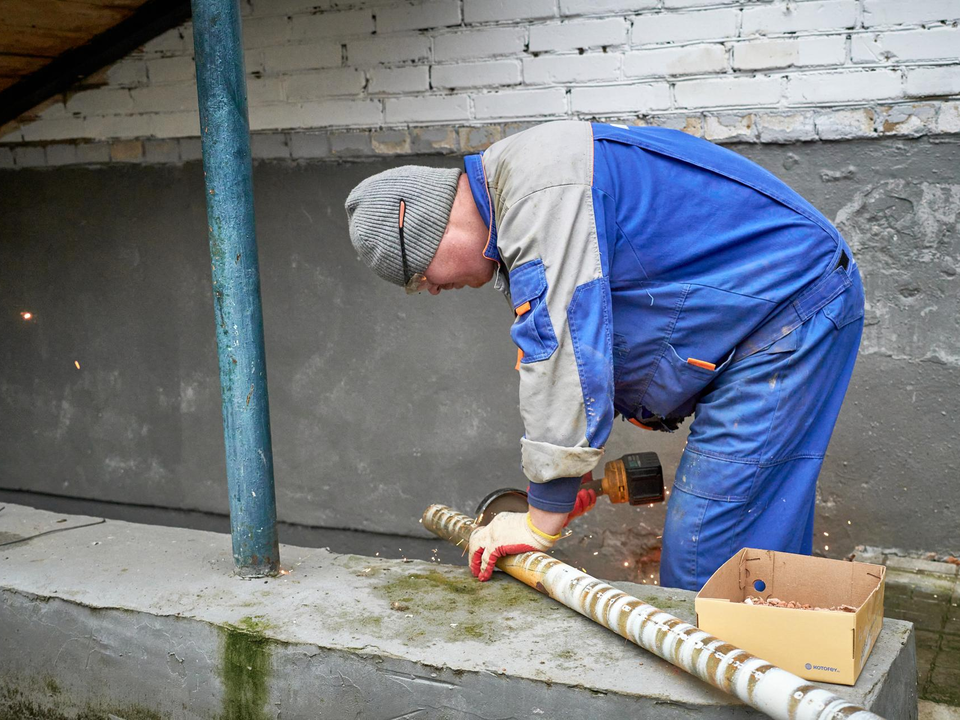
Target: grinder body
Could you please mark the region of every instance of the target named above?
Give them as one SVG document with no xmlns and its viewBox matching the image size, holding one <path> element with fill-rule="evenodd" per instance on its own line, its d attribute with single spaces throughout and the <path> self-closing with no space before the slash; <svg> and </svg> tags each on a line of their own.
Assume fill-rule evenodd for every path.
<svg viewBox="0 0 960 720">
<path fill-rule="evenodd" d="M 662 469 L 658 456 L 655 452 L 630 453 L 619 459 L 606 463 L 604 467 L 604 475 L 601 479 L 582 484 L 584 489 L 595 489 L 598 495 L 606 495 L 614 504 L 628 502 L 633 506 L 662 502 L 665 496 Z"/>
</svg>

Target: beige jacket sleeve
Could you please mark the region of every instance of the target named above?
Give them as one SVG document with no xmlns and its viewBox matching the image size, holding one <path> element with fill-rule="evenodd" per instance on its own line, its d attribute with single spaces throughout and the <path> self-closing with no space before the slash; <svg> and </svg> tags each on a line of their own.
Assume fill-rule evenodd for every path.
<svg viewBox="0 0 960 720">
<path fill-rule="evenodd" d="M 556 478 L 580 476 L 593 469 L 601 458 L 613 413 L 610 301 L 608 284 L 604 277 L 595 224 L 592 195 L 592 133 L 588 123 L 566 122 L 540 126 L 521 134 L 507 147 L 492 146 L 493 157 L 484 156 L 484 166 L 490 161 L 496 195 L 498 247 L 510 276 L 510 290 L 517 316 L 510 334 L 524 356 L 519 364 L 521 412 L 526 434 L 521 440 L 523 469 L 530 482 L 545 482 Z"/>
</svg>

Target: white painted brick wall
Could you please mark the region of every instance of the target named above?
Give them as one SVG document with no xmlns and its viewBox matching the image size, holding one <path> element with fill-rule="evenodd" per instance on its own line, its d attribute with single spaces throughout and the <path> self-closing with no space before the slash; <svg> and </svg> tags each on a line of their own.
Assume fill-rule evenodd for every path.
<svg viewBox="0 0 960 720">
<path fill-rule="evenodd" d="M 551 55 L 523 59 L 523 81 L 529 85 L 548 84 L 581 83 L 618 79 L 621 56 L 613 54 L 600 53 L 600 54 Z"/>
<path fill-rule="evenodd" d="M 686 75 L 717 74 L 725 71 L 727 64 L 726 49 L 720 43 L 710 45 L 691 45 L 673 48 L 653 49 L 626 54 L 624 58 L 624 77 L 666 77 Z"/>
<path fill-rule="evenodd" d="M 922 23 L 954 21 L 960 19 L 960 3 L 955 0 L 864 0 L 863 23 L 865 27 L 877 27 L 899 25 L 917 25 Z"/>
<path fill-rule="evenodd" d="M 625 42 L 628 28 L 626 20 L 621 18 L 610 18 L 601 20 L 580 20 L 555 24 L 535 25 L 530 27 L 529 51 L 540 52 L 583 49 L 604 46 L 619 46 Z"/>
<path fill-rule="evenodd" d="M 560 117 L 566 115 L 566 91 L 557 87 L 556 89 L 532 90 L 483 94 L 474 99 L 476 117 L 480 119 L 538 117 Z"/>
<path fill-rule="evenodd" d="M 341 64 L 342 50 L 338 44 L 331 43 L 319 44 L 292 45 L 267 48 L 262 51 L 262 62 L 265 71 L 269 73 L 280 73 L 293 71 L 335 67 Z M 248 55 L 247 65 L 249 69 L 250 64 Z M 148 62 L 148 72 L 150 67 Z"/>
<path fill-rule="evenodd" d="M 373 13 L 369 10 L 358 11 L 327 12 L 318 14 L 298 15 L 291 16 L 291 32 L 293 41 L 311 42 L 324 38 L 332 38 L 336 39 L 353 36 L 368 35 L 374 31 Z"/>
<path fill-rule="evenodd" d="M 500 61 L 479 63 L 468 63 L 434 66 L 431 72 L 431 80 L 434 88 L 443 89 L 466 88 L 493 86 L 515 85 L 521 82 L 521 67 L 519 62 L 515 60 Z"/>
<path fill-rule="evenodd" d="M 665 83 L 609 86 L 603 87 L 574 88 L 571 92 L 572 111 L 588 115 L 608 113 L 615 114 L 642 114 L 669 109 L 671 103 L 669 86 Z"/>
<path fill-rule="evenodd" d="M 469 24 L 496 21 L 508 21 L 513 22 L 525 20 L 552 18 L 556 16 L 556 5 L 555 0 L 525 0 L 521 2 L 514 0 L 463 0 L 463 7 L 464 21 Z"/>
<path fill-rule="evenodd" d="M 823 36 L 819 37 L 770 39 L 735 44 L 733 48 L 732 67 L 736 70 L 762 70 L 791 67 L 826 66 L 843 65 L 846 53 L 846 41 L 844 36 Z"/>
<path fill-rule="evenodd" d="M 198 110 L 198 103 L 196 85 L 188 83 L 178 84 L 154 85 L 128 90 L 135 113 L 144 113 Z M 75 98 L 80 99 L 82 95 Z"/>
<path fill-rule="evenodd" d="M 294 102 L 321 100 L 326 97 L 345 95 L 357 95 L 363 90 L 366 80 L 364 73 L 356 68 L 337 68 L 292 76 L 282 81 L 283 93 L 287 100 Z"/>
<path fill-rule="evenodd" d="M 372 94 L 394 94 L 415 93 L 428 90 L 430 86 L 429 67 L 425 66 L 411 66 L 394 68 L 380 67 L 369 70 L 367 91 Z"/>
<path fill-rule="evenodd" d="M 378 9 L 376 19 L 378 32 L 388 33 L 397 31 L 418 30 L 459 25 L 461 20 L 459 0 L 429 0 L 425 2 L 411 3 L 400 2 L 393 6 L 389 6 Z"/>
<path fill-rule="evenodd" d="M 872 99 L 886 100 L 899 98 L 902 94 L 902 80 L 900 72 L 895 70 L 871 70 L 857 73 L 839 72 L 809 73 L 790 78 L 787 96 L 789 103 L 797 104 L 847 103 Z"/>
<path fill-rule="evenodd" d="M 520 27 L 505 27 L 444 34 L 434 38 L 434 59 L 438 62 L 499 55 L 509 55 L 516 56 L 521 54 L 525 43 L 526 33 L 525 29 Z"/>
<path fill-rule="evenodd" d="M 960 27 L 939 27 L 935 28 L 882 33 L 858 36 L 858 42 L 852 44 L 852 58 L 854 62 L 924 61 L 953 60 L 960 58 Z"/>
<path fill-rule="evenodd" d="M 887 125 L 904 134 L 956 131 L 960 93 L 960 0 L 245 0 L 243 28 L 251 125 L 257 131 L 386 130 L 388 135 L 405 126 L 483 125 L 562 117 L 599 118 L 666 125 L 721 139 L 781 142 L 882 133 Z M 188 23 L 159 37 L 97 76 L 0 131 L 0 145 L 86 139 L 196 137 L 198 129 L 192 26 Z M 313 148 L 317 143 L 264 141 L 263 147 Z"/>
<path fill-rule="evenodd" d="M 290 39 L 291 23 L 289 18 L 281 16 L 269 16 L 271 17 L 247 18 L 243 23 L 242 32 L 245 49 L 249 49 L 267 46 L 283 45 Z"/>
<path fill-rule="evenodd" d="M 643 10 L 649 10 L 657 8 L 659 4 L 658 0 L 560 0 L 560 13 L 565 16 L 578 15 L 594 15 L 627 14 Z"/>
<path fill-rule="evenodd" d="M 823 0 L 812 2 L 782 2 L 764 6 L 748 8 L 743 11 L 741 31 L 742 35 L 764 34 L 765 35 L 794 32 L 854 28 L 857 19 L 858 3 L 854 0 Z"/>
<path fill-rule="evenodd" d="M 733 7 L 695 12 L 660 13 L 640 15 L 634 18 L 632 24 L 632 42 L 637 45 L 675 43 L 680 43 L 699 40 L 736 38 L 741 12 Z"/>
<path fill-rule="evenodd" d="M 451 95 L 449 96 L 432 96 L 410 97 L 384 100 L 386 123 L 460 122 L 470 119 L 469 102 L 469 97 L 465 95 Z"/>
<path fill-rule="evenodd" d="M 908 70 L 906 74 L 906 94 L 916 97 L 923 96 L 937 96 L 956 95 L 960 94 L 960 74 L 954 66 L 943 66 L 931 68 L 920 68 Z"/>
<path fill-rule="evenodd" d="M 776 106 L 780 102 L 782 80 L 778 77 L 732 77 L 697 80 L 676 84 L 675 95 L 678 106 L 689 109 L 704 107 L 710 108 L 747 106 L 752 107 Z"/>
<path fill-rule="evenodd" d="M 431 44 L 430 38 L 420 35 L 409 36 L 386 36 L 369 39 L 361 39 L 346 42 L 346 56 L 349 64 L 364 67 L 390 63 L 417 62 L 429 61 Z"/>
</svg>

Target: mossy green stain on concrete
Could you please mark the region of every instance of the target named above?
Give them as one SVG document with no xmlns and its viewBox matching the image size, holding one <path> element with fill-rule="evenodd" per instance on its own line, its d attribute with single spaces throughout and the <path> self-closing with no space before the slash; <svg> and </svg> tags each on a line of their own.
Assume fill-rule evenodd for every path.
<svg viewBox="0 0 960 720">
<path fill-rule="evenodd" d="M 220 673 L 223 684 L 223 705 L 222 720 L 270 720 L 266 708 L 268 700 L 268 683 L 271 671 L 270 641 L 264 634 L 269 627 L 269 623 L 259 617 L 244 617 L 235 624 L 228 624 L 222 627 Z"/>
<path fill-rule="evenodd" d="M 482 610 L 498 611 L 541 602 L 541 597 L 537 592 L 516 581 L 503 579 L 482 584 L 465 571 L 447 574 L 434 570 L 421 573 L 414 573 L 396 578 L 380 586 L 377 590 L 391 601 L 410 604 L 410 610 L 435 611 L 449 609 L 452 602 L 469 610 Z"/>
<path fill-rule="evenodd" d="M 688 602 L 681 600 L 676 600 L 663 596 L 651 595 L 640 599 L 646 603 L 651 605 L 662 611 L 667 611 L 685 608 L 689 606 Z"/>
<path fill-rule="evenodd" d="M 481 584 L 465 569 L 446 572 L 432 569 L 403 575 L 385 571 L 379 576 L 383 581 L 374 591 L 385 598 L 387 609 L 395 602 L 403 609 L 393 608 L 392 612 L 402 616 L 408 615 L 433 620 L 432 631 L 425 632 L 421 624 L 404 636 L 404 640 L 412 645 L 439 640 L 451 641 L 466 640 L 491 642 L 511 633 L 510 622 L 489 622 L 488 618 L 494 616 L 502 617 L 505 611 L 511 611 L 523 621 L 523 608 L 535 609 L 546 600 L 534 590 L 506 576 Z"/>
</svg>

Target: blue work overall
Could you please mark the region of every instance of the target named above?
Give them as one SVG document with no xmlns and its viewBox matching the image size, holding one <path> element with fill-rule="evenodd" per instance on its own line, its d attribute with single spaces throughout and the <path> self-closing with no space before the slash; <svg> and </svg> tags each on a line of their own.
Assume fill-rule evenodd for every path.
<svg viewBox="0 0 960 720">
<path fill-rule="evenodd" d="M 491 230 L 485 256 L 506 266 L 516 319 L 511 334 L 520 351 L 523 469 L 530 481 L 530 505 L 554 512 L 569 512 L 583 472 L 597 463 L 616 415 L 646 429 L 673 431 L 692 414 L 689 438 L 674 482 L 663 539 L 661 583 L 694 590 L 742 546 L 810 553 L 817 477 L 854 364 L 863 323 L 863 290 L 852 251 L 828 219 L 776 177 L 734 152 L 677 131 L 569 122 L 541 125 L 495 144 L 485 154 L 466 158 L 466 169 L 477 208 Z"/>
<path fill-rule="evenodd" d="M 660 428 L 693 412 L 694 418 L 669 499 L 660 574 L 662 585 L 698 590 L 718 567 L 742 547 L 811 553 L 817 478 L 855 362 L 863 324 L 863 287 L 851 251 L 834 227 L 808 203 L 773 176 L 736 154 L 676 132 L 595 126 L 595 205 L 611 210 L 596 220 L 610 251 L 610 277 L 614 325 L 615 406 L 626 417 Z M 629 203 L 624 188 L 633 188 L 635 203 Z M 706 368 L 684 360 L 711 360 Z"/>
</svg>

